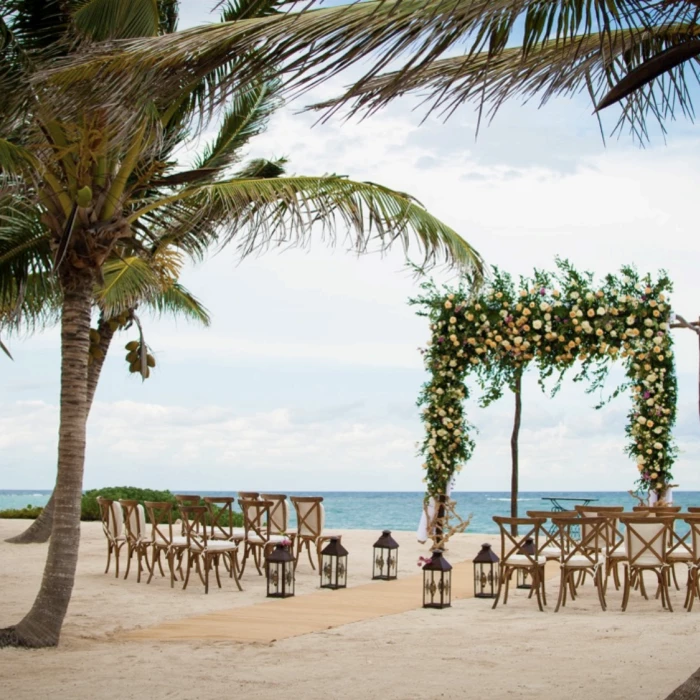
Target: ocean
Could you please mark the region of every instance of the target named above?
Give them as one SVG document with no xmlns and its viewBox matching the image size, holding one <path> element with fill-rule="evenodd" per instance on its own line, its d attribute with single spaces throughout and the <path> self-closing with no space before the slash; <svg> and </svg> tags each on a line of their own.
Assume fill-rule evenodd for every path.
<svg viewBox="0 0 700 700">
<path fill-rule="evenodd" d="M 419 492 L 288 492 L 288 495 L 323 495 L 327 521 L 326 527 L 333 529 L 371 529 L 416 530 L 422 512 L 423 494 Z M 510 492 L 456 492 L 452 495 L 458 504 L 457 511 L 464 519 L 471 514 L 472 518 L 468 531 L 475 533 L 494 533 L 498 531 L 492 519 L 493 515 L 510 515 Z M 551 510 L 551 503 L 548 498 L 558 498 L 595 499 L 596 505 L 624 505 L 628 510 L 638 503 L 626 492 L 521 492 L 518 499 L 520 516 L 525 516 L 527 510 Z M 51 491 L 35 490 L 0 490 L 0 510 L 11 508 L 21 508 L 27 505 L 45 505 Z M 682 505 L 684 511 L 688 505 L 700 506 L 700 491 L 674 491 L 674 505 Z M 236 495 L 236 492 L 200 492 L 201 496 Z M 290 529 L 297 527 L 292 509 Z"/>
</svg>

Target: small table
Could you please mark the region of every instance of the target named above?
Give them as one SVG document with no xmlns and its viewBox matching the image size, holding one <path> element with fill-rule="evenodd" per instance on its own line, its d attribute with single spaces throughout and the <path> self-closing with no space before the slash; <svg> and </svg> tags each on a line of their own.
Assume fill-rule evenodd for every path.
<svg viewBox="0 0 700 700">
<path fill-rule="evenodd" d="M 575 502 L 578 504 L 586 506 L 593 502 L 595 502 L 599 499 L 591 498 L 581 498 L 559 497 L 542 497 L 542 500 L 549 500 L 552 506 L 552 512 L 562 512 L 568 510 L 561 502 Z M 556 527 L 552 522 L 548 532 L 553 533 Z M 580 537 L 580 532 L 574 532 L 574 528 L 572 528 L 572 535 L 575 537 Z"/>
</svg>

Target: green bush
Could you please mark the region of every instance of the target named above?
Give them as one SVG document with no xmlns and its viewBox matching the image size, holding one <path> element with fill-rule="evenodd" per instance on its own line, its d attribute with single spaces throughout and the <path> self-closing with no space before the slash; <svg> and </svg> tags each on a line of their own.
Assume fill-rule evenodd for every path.
<svg viewBox="0 0 700 700">
<path fill-rule="evenodd" d="M 181 517 L 174 495 L 169 490 L 161 491 L 131 487 L 108 487 L 87 491 L 82 495 L 81 512 L 81 520 L 86 521 L 100 520 L 100 511 L 96 500 L 98 496 L 113 500 L 127 499 L 136 500 L 142 503 L 146 501 L 163 501 L 173 503 L 173 522 Z M 242 527 L 243 523 L 242 513 L 234 512 L 232 526 L 237 527 Z M 220 521 L 223 526 L 228 525 L 223 519 Z M 199 505 L 205 505 L 203 499 Z"/>
<path fill-rule="evenodd" d="M 29 504 L 25 508 L 19 509 L 8 509 L 0 511 L 0 518 L 11 519 L 36 519 L 44 509 L 40 506 L 33 506 Z"/>
</svg>

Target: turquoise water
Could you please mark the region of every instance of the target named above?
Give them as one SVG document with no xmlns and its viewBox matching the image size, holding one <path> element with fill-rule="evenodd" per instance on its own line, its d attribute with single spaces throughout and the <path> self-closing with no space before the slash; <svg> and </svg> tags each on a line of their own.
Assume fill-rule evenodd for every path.
<svg viewBox="0 0 700 700">
<path fill-rule="evenodd" d="M 416 530 L 422 510 L 423 494 L 418 492 L 288 492 L 288 495 L 323 495 L 328 528 L 343 529 L 371 529 Z M 458 503 L 457 510 L 462 517 L 473 515 L 469 531 L 476 533 L 497 533 L 492 515 L 510 515 L 510 494 L 506 492 L 454 492 L 453 497 Z M 592 498 L 599 505 L 624 505 L 628 510 L 638 503 L 625 492 L 522 492 L 519 497 L 519 512 L 524 517 L 527 510 L 550 510 L 552 504 L 543 497 Z M 26 505 L 45 505 L 51 492 L 38 490 L 14 491 L 0 490 L 0 510 L 8 508 L 20 508 Z M 700 491 L 675 491 L 674 496 L 674 505 L 689 506 L 700 506 Z M 201 492 L 201 495 L 236 495 L 235 492 Z M 291 529 L 296 526 L 292 513 Z"/>
</svg>

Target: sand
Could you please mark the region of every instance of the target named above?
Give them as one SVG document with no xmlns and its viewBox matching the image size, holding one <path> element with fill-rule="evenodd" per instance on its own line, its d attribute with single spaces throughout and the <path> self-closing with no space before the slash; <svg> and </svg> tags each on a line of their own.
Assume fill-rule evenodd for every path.
<svg viewBox="0 0 700 700">
<path fill-rule="evenodd" d="M 242 594 L 227 578 L 206 597 L 197 579 L 184 591 L 157 576 L 150 585 L 136 583 L 134 571 L 126 581 L 104 573 L 105 544 L 99 523 L 84 523 L 76 588 L 58 649 L 36 651 L 0 650 L 0 686 L 2 698 L 107 699 L 141 694 L 149 698 L 275 697 L 332 698 L 502 698 L 652 700 L 663 698 L 700 665 L 700 605 L 690 615 L 683 610 L 684 591 L 671 594 L 676 613 L 663 612 L 660 603 L 634 594 L 627 612 L 620 612 L 621 592 L 608 592 L 609 611 L 601 612 L 593 587 L 585 586 L 577 600 L 555 615 L 553 610 L 558 590 L 556 579 L 548 581 L 549 609 L 542 614 L 523 591 L 517 591 L 506 605 L 491 611 L 490 601 L 467 598 L 455 601 L 451 609 L 439 611 L 416 609 L 263 644 L 211 640 L 165 641 L 133 638 L 135 632 L 171 621 L 265 603 L 264 581 L 251 566 L 245 571 Z M 19 546 L 0 542 L 0 626 L 15 623 L 30 606 L 39 587 L 46 545 Z M 371 567 L 371 545 L 378 533 L 366 531 L 343 531 L 343 542 L 350 551 L 350 586 L 367 584 Z M 427 550 L 416 543 L 414 533 L 394 533 L 400 544 L 400 574 L 405 577 L 418 573 L 417 558 Z M 496 541 L 493 535 L 466 534 L 453 538 L 447 557 L 454 563 L 472 558 L 483 541 Z M 317 592 L 318 579 L 306 560 L 297 569 L 297 596 Z M 0 520 L 0 541 L 24 529 L 27 522 Z"/>
</svg>

